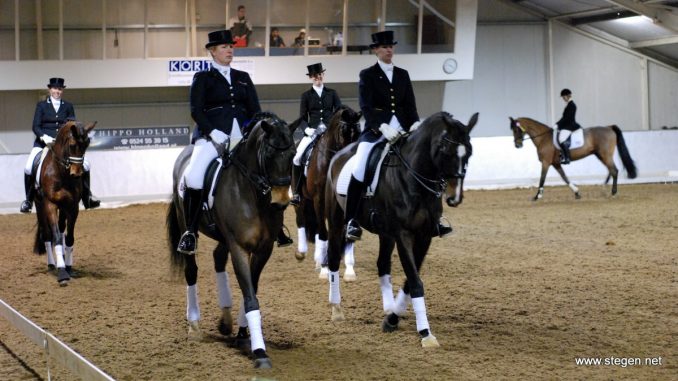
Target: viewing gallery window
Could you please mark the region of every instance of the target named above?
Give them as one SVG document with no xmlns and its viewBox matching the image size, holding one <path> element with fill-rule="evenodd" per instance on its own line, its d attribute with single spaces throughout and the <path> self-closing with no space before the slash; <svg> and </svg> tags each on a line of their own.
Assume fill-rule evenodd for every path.
<svg viewBox="0 0 678 381">
<path fill-rule="evenodd" d="M 454 53 L 456 6 L 455 0 L 231 0 L 48 0 L 36 1 L 0 0 L 0 60 L 65 60 L 155 58 L 205 56 L 204 46 L 208 32 L 219 29 L 231 28 L 233 19 L 237 18 L 239 5 L 245 5 L 247 23 L 251 29 L 247 43 L 236 47 L 236 56 L 259 56 L 353 54 L 368 54 L 372 33 L 386 29 L 395 31 L 398 53 Z M 284 42 L 284 46 L 270 47 L 270 35 L 273 28 L 277 29 Z"/>
</svg>

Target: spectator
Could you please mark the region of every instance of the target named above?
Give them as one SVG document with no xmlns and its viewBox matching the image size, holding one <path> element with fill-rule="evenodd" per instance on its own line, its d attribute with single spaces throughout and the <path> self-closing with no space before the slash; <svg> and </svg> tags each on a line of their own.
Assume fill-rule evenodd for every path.
<svg viewBox="0 0 678 381">
<path fill-rule="evenodd" d="M 235 47 L 247 47 L 249 43 L 249 38 L 252 33 L 252 28 L 251 24 L 247 21 L 246 16 L 246 9 L 244 5 L 239 5 L 237 9 L 237 17 L 231 18 L 229 22 L 231 26 L 230 30 L 233 37 Z"/>
<path fill-rule="evenodd" d="M 274 28 L 271 29 L 270 40 L 270 47 L 284 47 L 286 46 L 281 36 L 280 36 L 278 28 Z"/>
<path fill-rule="evenodd" d="M 306 35 L 306 30 L 302 28 L 301 30 L 300 28 L 299 35 L 294 39 L 294 43 L 293 46 L 296 47 L 302 47 L 305 45 Z"/>
</svg>

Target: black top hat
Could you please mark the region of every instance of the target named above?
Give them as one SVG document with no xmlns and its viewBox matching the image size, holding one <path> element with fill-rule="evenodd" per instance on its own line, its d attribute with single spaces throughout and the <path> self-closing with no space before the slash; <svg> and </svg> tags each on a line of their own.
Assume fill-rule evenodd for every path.
<svg viewBox="0 0 678 381">
<path fill-rule="evenodd" d="M 307 76 L 308 75 L 309 77 L 313 76 L 317 74 L 325 73 L 325 69 L 322 67 L 322 63 L 317 63 L 315 64 L 309 65 L 307 66 L 308 72 Z"/>
<path fill-rule="evenodd" d="M 220 30 L 218 31 L 213 31 L 208 34 L 209 42 L 205 46 L 206 49 L 217 45 L 228 44 L 233 45 L 234 43 L 230 30 Z"/>
<path fill-rule="evenodd" d="M 394 31 L 383 31 L 371 34 L 372 40 L 372 44 L 370 44 L 370 48 L 373 48 L 384 45 L 396 45 L 398 41 L 394 41 Z"/>
<path fill-rule="evenodd" d="M 51 78 L 50 77 L 49 82 L 47 85 L 48 88 L 56 87 L 57 88 L 66 88 L 64 79 L 62 78 Z"/>
</svg>

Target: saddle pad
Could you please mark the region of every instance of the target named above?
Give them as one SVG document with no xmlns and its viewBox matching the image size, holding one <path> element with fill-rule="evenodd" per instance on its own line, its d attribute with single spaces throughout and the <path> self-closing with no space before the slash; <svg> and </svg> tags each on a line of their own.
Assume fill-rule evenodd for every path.
<svg viewBox="0 0 678 381">
<path fill-rule="evenodd" d="M 207 193 L 207 197 L 203 197 L 203 201 L 207 202 L 208 209 L 211 209 L 213 207 L 214 199 L 214 189 L 216 185 L 220 173 L 223 167 L 223 160 L 220 158 L 216 158 L 208 167 L 206 175 L 205 183 L 209 185 L 209 192 Z M 177 191 L 180 199 L 184 199 L 184 192 L 186 188 L 185 183 L 185 177 L 186 167 L 182 173 L 181 177 L 179 182 Z"/>
<path fill-rule="evenodd" d="M 41 169 L 42 165 L 44 161 L 44 159 L 48 151 L 48 147 L 44 147 L 40 155 L 39 162 L 36 171 L 33 173 L 37 174 L 35 176 L 35 187 L 36 189 L 40 188 L 40 181 L 41 175 L 40 177 Z"/>
<path fill-rule="evenodd" d="M 346 196 L 348 185 L 354 169 L 358 162 L 357 158 L 354 154 L 346 163 L 338 176 L 336 193 L 341 196 Z M 387 143 L 385 148 L 384 148 L 378 161 L 376 170 L 372 181 L 366 191 L 366 197 L 372 197 L 376 191 L 383 161 L 390 149 L 390 144 Z"/>
<path fill-rule="evenodd" d="M 582 147 L 584 144 L 584 128 L 579 128 L 573 132 L 570 136 L 570 150 Z M 557 132 L 553 134 L 553 143 L 556 148 L 560 149 L 560 145 L 558 141 L 558 134 Z"/>
</svg>

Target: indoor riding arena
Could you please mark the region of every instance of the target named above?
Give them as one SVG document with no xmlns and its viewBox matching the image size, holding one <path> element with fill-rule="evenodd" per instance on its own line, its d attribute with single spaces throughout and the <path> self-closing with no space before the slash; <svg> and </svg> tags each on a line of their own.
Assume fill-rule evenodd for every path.
<svg viewBox="0 0 678 381">
<path fill-rule="evenodd" d="M 24 1 L 0 0 L 0 162 L 4 191 L 0 193 L 0 241 L 5 249 L 0 264 L 0 380 L 622 380 L 674 380 L 678 371 L 678 255 L 675 248 L 678 225 L 678 14 L 674 1 L 419 0 L 309 1 L 230 0 Z M 290 205 L 282 212 L 284 226 L 295 243 L 282 247 L 265 238 L 274 247 L 258 282 L 257 296 L 269 369 L 257 360 L 248 336 L 238 336 L 245 305 L 231 251 L 225 273 L 232 292 L 232 333 L 224 334 L 221 322 L 223 301 L 213 255 L 218 243 L 202 231 L 194 258 L 198 264 L 197 301 L 192 299 L 183 270 L 170 267 L 176 246 L 168 241 L 168 211 L 178 187 L 173 182 L 174 161 L 189 145 L 194 127 L 188 95 L 194 73 L 210 69 L 212 59 L 205 47 L 210 32 L 229 28 L 244 4 L 249 33 L 246 45 L 235 47 L 232 67 L 250 74 L 262 108 L 290 124 L 299 118 L 300 95 L 311 88 L 307 66 L 322 62 L 325 86 L 336 91 L 344 105 L 360 112 L 359 72 L 376 64 L 373 33 L 394 31 L 394 65 L 409 71 L 422 128 L 433 128 L 426 118 L 441 111 L 451 114 L 471 144 L 447 140 L 457 151 L 458 171 L 445 192 L 435 193 L 435 211 L 443 203 L 441 223 L 453 227 L 453 233 L 432 239 L 419 273 L 427 301 L 423 315 L 438 345 L 424 345 L 420 304 L 409 303 L 394 332 L 383 332 L 390 315 L 382 303 L 383 282 L 377 269 L 380 236 L 366 230 L 353 247 L 355 281 L 344 276 L 348 255 L 339 267 L 343 322 L 333 317 L 331 284 L 315 265 L 314 252 L 319 245 L 310 239 L 303 261 L 294 206 Z M 50 216 L 50 191 L 40 188 L 29 213 L 21 213 L 25 170 L 34 143 L 43 141 L 31 127 L 36 107 L 52 94 L 53 87 L 60 87 L 80 123 L 97 122 L 85 148 L 92 197 L 101 201 L 100 207 L 86 208 L 81 202 L 74 232 L 53 245 L 56 270 L 48 267 L 48 256 L 33 253 L 43 245 L 38 215 Z M 573 131 L 570 164 L 561 164 L 552 136 L 570 101 L 576 102 L 576 122 L 583 127 L 584 147 L 577 148 Z M 397 294 L 407 279 L 397 248 L 391 255 L 393 294 Z M 189 330 L 190 303 L 200 303 L 199 333 Z M 288 46 L 274 48 L 268 36 L 275 27 Z M 71 144 L 68 167 L 86 167 L 75 158 L 76 144 Z M 59 153 L 59 138 L 45 152 L 45 161 Z M 415 231 L 412 240 L 426 242 L 431 232 Z M 307 34 L 301 45 L 292 44 L 302 27 Z M 525 117 L 543 127 L 543 132 L 532 132 Z M 429 180 L 414 172 L 423 188 Z M 60 270 L 68 272 L 68 281 L 60 282 Z M 560 96 L 563 89 L 571 90 L 571 98 Z M 450 186 L 463 182 L 463 192 Z"/>
</svg>

